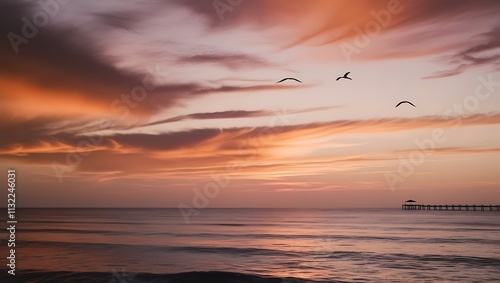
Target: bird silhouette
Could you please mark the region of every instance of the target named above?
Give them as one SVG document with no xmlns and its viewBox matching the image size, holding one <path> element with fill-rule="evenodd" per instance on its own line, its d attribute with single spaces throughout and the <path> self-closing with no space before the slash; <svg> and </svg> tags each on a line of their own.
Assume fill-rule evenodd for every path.
<svg viewBox="0 0 500 283">
<path fill-rule="evenodd" d="M 402 104 L 405 103 L 407 103 L 413 106 L 414 107 L 416 107 L 414 104 L 408 101 L 402 101 L 398 103 L 395 107 L 397 107 Z"/>
<path fill-rule="evenodd" d="M 335 80 L 337 81 L 341 79 L 347 79 L 351 80 L 353 79 L 347 76 L 351 73 L 349 72 L 345 73 L 344 76 L 340 77 L 339 77 Z"/>
<path fill-rule="evenodd" d="M 301 83 L 303 82 L 295 78 L 288 77 L 286 78 L 285 78 L 277 82 L 277 83 L 281 83 L 287 80 L 293 80 L 297 82 Z"/>
</svg>

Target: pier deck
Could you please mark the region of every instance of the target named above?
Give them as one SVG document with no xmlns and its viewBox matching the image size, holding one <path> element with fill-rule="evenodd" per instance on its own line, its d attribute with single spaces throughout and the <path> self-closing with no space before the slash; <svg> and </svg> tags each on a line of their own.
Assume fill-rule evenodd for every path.
<svg viewBox="0 0 500 283">
<path fill-rule="evenodd" d="M 402 204 L 402 210 L 434 210 L 457 211 L 500 211 L 500 205 L 444 205 L 439 205 L 419 204 Z"/>
</svg>

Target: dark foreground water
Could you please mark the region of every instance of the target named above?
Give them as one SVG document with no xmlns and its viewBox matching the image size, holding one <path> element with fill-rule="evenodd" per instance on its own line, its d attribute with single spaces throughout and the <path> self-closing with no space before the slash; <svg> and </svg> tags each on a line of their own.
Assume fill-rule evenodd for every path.
<svg viewBox="0 0 500 283">
<path fill-rule="evenodd" d="M 0 282 L 91 282 L 122 283 L 145 282 L 219 282 L 267 282 L 284 283 L 317 282 L 488 282 L 500 280 L 500 212 L 416 211 L 402 211 L 398 209 L 333 210 L 281 209 L 205 209 L 186 224 L 178 209 L 25 209 L 17 211 L 16 248 L 16 276 L 6 274 L 7 234 L 2 228 L 0 248 L 3 267 Z"/>
</svg>

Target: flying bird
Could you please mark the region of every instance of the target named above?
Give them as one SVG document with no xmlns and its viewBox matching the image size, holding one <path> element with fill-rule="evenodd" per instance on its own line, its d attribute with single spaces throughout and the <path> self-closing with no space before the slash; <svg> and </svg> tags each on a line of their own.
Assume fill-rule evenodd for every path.
<svg viewBox="0 0 500 283">
<path fill-rule="evenodd" d="M 277 83 L 281 83 L 287 80 L 293 80 L 297 82 L 301 83 L 303 82 L 295 78 L 287 77 L 289 78 L 285 78 L 277 82 Z"/>
<path fill-rule="evenodd" d="M 351 73 L 349 72 L 345 73 L 344 76 L 340 77 L 339 77 L 335 80 L 337 81 L 341 79 L 347 79 L 351 80 L 353 79 L 347 76 Z"/>
<path fill-rule="evenodd" d="M 402 104 L 405 103 L 407 103 L 413 106 L 414 107 L 416 107 L 414 104 L 408 101 L 402 101 L 398 103 L 395 107 L 397 107 Z"/>
</svg>

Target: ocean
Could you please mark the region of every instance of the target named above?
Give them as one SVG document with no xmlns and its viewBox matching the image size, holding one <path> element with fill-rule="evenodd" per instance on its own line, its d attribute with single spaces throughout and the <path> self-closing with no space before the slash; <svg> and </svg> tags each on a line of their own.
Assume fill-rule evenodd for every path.
<svg viewBox="0 0 500 283">
<path fill-rule="evenodd" d="M 204 209 L 187 224 L 178 209 L 18 209 L 16 229 L 16 276 L 7 274 L 6 263 L 8 234 L 2 229 L 0 248 L 3 265 L 0 282 L 104 282 L 109 283 L 164 282 L 236 283 L 253 282 L 293 283 L 306 282 L 483 282 L 500 281 L 500 213 L 484 211 L 405 211 L 398 209 Z"/>
</svg>

